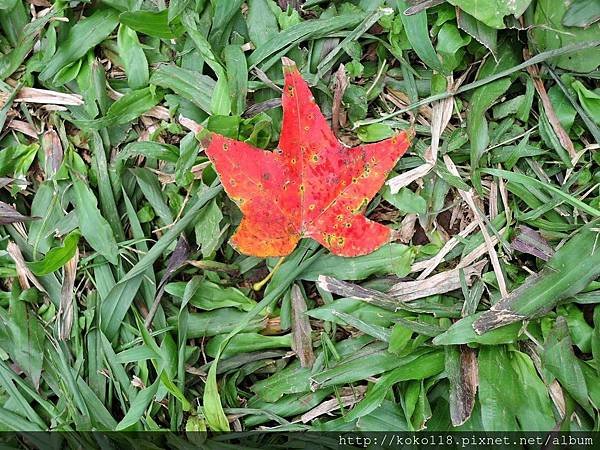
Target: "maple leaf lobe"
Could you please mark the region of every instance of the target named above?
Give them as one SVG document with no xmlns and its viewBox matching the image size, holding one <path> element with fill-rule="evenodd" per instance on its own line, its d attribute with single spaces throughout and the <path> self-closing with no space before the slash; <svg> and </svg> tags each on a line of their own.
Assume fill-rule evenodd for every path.
<svg viewBox="0 0 600 450">
<path fill-rule="evenodd" d="M 363 213 L 370 199 L 378 192 L 391 169 L 408 148 L 410 139 L 404 131 L 385 141 L 349 148 L 342 144 L 334 135 L 316 103 L 308 86 L 291 60 L 283 58 L 285 82 L 282 96 L 283 118 L 281 135 L 277 151 L 272 152 L 256 148 L 246 143 L 213 134 L 206 151 L 216 170 L 227 193 L 243 212 L 243 218 L 230 243 L 241 253 L 258 257 L 284 256 L 291 253 L 301 238 L 308 237 L 315 239 L 335 254 L 343 256 L 356 256 L 372 252 L 391 239 L 391 229 L 366 218 Z"/>
</svg>

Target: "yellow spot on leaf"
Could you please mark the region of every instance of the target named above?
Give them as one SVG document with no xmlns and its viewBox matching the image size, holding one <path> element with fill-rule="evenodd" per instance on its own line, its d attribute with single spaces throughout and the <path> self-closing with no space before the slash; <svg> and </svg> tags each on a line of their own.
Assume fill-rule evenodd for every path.
<svg viewBox="0 0 600 450">
<path fill-rule="evenodd" d="M 370 199 L 366 197 L 365 196 L 357 206 L 356 208 L 352 210 L 353 214 L 357 214 L 358 213 L 368 204 L 369 200 Z"/>
</svg>

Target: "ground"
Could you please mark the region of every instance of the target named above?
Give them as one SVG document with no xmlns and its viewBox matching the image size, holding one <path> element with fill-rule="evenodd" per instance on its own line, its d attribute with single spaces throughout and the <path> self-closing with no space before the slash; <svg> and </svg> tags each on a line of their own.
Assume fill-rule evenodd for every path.
<svg viewBox="0 0 600 450">
<path fill-rule="evenodd" d="M 389 0 L 302 1 L 274 0 L 116 0 L 94 1 L 0 0 L 0 338 L 0 430 L 180 430 L 445 431 L 598 430 L 600 382 L 600 246 L 598 240 L 600 161 L 599 17 L 597 0 L 464 0 L 412 2 Z M 383 141 L 404 130 L 416 136 L 377 194 L 363 203 L 361 213 L 392 230 L 391 241 L 370 254 L 354 257 L 337 256 L 310 239 L 303 239 L 285 259 L 243 255 L 229 242 L 243 218 L 238 204 L 229 198 L 205 150 L 212 132 L 274 152 L 282 130 L 283 56 L 295 62 L 338 140 L 349 146 Z M 340 177 L 330 173 L 323 176 L 323 187 Z"/>
</svg>

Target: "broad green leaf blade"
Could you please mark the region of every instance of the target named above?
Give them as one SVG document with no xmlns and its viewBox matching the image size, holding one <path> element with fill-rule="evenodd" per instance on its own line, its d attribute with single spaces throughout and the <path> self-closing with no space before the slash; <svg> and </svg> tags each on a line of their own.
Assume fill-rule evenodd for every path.
<svg viewBox="0 0 600 450">
<path fill-rule="evenodd" d="M 129 86 L 133 89 L 139 89 L 144 87 L 148 84 L 149 78 L 149 74 L 148 63 L 135 31 L 124 25 L 120 25 L 117 36 L 117 42 L 119 49 L 119 54 L 123 61 L 128 79 Z"/>
<path fill-rule="evenodd" d="M 587 28 L 583 29 L 567 26 L 563 26 L 562 22 L 566 14 L 568 5 L 572 3 L 564 0 L 537 0 L 534 18 L 533 40 L 542 51 L 560 48 L 570 44 L 598 39 L 600 28 L 600 22 L 594 23 Z M 577 72 L 589 72 L 600 66 L 600 53 L 595 49 L 587 49 L 572 55 L 553 58 L 550 62 L 561 68 Z M 593 10 L 588 12 L 593 15 Z"/>
<path fill-rule="evenodd" d="M 65 236 L 62 246 L 51 248 L 42 260 L 28 263 L 29 269 L 36 275 L 45 275 L 55 271 L 64 266 L 74 255 L 79 241 L 80 234 L 78 231 L 74 231 Z"/>
<path fill-rule="evenodd" d="M 432 69 L 440 73 L 446 73 L 430 40 L 426 12 L 423 11 L 416 14 L 409 16 L 400 13 L 401 19 L 406 31 L 406 34 L 413 49 L 424 63 Z M 409 5 L 407 0 L 397 0 L 398 9 L 402 11 L 406 10 Z"/>
<path fill-rule="evenodd" d="M 549 372 L 560 382 L 563 387 L 588 413 L 592 413 L 592 408 L 589 402 L 588 388 L 583 374 L 580 362 L 573 352 L 573 344 L 569 332 L 566 321 L 563 317 L 559 317 L 555 322 L 554 327 L 548 335 L 544 344 L 544 349 L 541 355 L 542 361 Z"/>
<path fill-rule="evenodd" d="M 512 83 L 512 79 L 508 77 L 490 83 L 478 88 L 473 92 L 467 113 L 467 130 L 470 140 L 471 153 L 470 154 L 471 170 L 478 168 L 480 160 L 489 144 L 489 137 L 488 124 L 485 114 L 487 110 L 501 95 L 505 93 Z M 481 79 L 494 74 L 501 72 L 518 63 L 518 57 L 511 46 L 510 42 L 506 42 L 503 51 L 498 57 L 498 62 L 491 58 L 486 61 L 479 72 L 478 77 Z"/>
<path fill-rule="evenodd" d="M 574 0 L 571 4 L 563 17 L 562 24 L 567 27 L 578 27 L 585 28 L 597 21 L 600 20 L 600 3 L 595 0 Z"/>
<path fill-rule="evenodd" d="M 518 430 L 528 431 L 551 430 L 555 425 L 552 407 L 547 387 L 538 376 L 532 361 L 526 354 L 501 347 L 482 347 L 479 352 L 478 360 L 479 366 L 479 398 L 481 405 L 482 422 L 486 430 L 495 431 Z"/>
<path fill-rule="evenodd" d="M 155 37 L 166 39 L 173 39 L 179 37 L 183 32 L 180 25 L 170 24 L 168 18 L 168 12 L 166 9 L 160 12 L 150 11 L 135 11 L 120 13 L 119 20 L 120 23 L 140 33 Z"/>
<path fill-rule="evenodd" d="M 490 310 L 483 313 L 473 324 L 474 329 L 481 334 L 506 324 L 536 317 L 548 312 L 559 302 L 564 299 L 575 295 L 587 287 L 590 282 L 600 275 L 600 249 L 597 245 L 599 236 L 597 230 L 589 225 L 580 229 L 576 234 L 551 257 L 546 265 L 538 274 L 530 276 L 524 283 L 506 297 L 494 304 Z"/>
<path fill-rule="evenodd" d="M 476 40 L 490 50 L 490 51 L 495 58 L 497 54 L 497 30 L 476 19 L 471 15 L 463 11 L 458 10 L 457 13 L 457 22 L 459 27 L 470 35 Z"/>
<path fill-rule="evenodd" d="M 117 425 L 115 429 L 117 431 L 123 431 L 139 422 L 152 402 L 160 384 L 160 379 L 157 379 L 153 384 L 139 392 L 132 401 L 130 407 L 125 416 Z"/>
<path fill-rule="evenodd" d="M 79 228 L 83 237 L 91 247 L 113 264 L 117 264 L 118 260 L 118 249 L 116 241 L 111 228 L 106 220 L 101 214 L 97 206 L 97 200 L 92 191 L 78 173 L 72 173 L 71 176 L 72 183 L 73 201 L 79 224 Z"/>
<path fill-rule="evenodd" d="M 66 38 L 61 44 L 49 63 L 39 75 L 41 80 L 48 80 L 54 76 L 63 68 L 69 64 L 83 57 L 89 50 L 93 48 L 109 36 L 117 26 L 118 22 L 118 15 L 116 11 L 110 8 L 99 9 L 90 16 L 84 20 L 78 21 L 69 31 Z"/>
<path fill-rule="evenodd" d="M 382 376 L 370 389 L 364 399 L 355 406 L 345 417 L 345 421 L 352 421 L 368 414 L 380 407 L 392 387 L 397 383 L 408 380 L 419 380 L 434 376 L 443 371 L 444 365 L 444 357 L 442 352 L 434 352 L 425 354 L 394 369 Z"/>
<path fill-rule="evenodd" d="M 477 0 L 449 0 L 450 3 L 458 7 L 482 22 L 486 25 L 493 28 L 500 29 L 505 28 L 504 17 L 510 15 L 518 18 L 523 14 L 531 2 L 531 0 L 492 0 L 483 7 Z"/>
<path fill-rule="evenodd" d="M 131 91 L 121 97 L 110 106 L 105 116 L 101 118 L 92 120 L 80 120 L 76 119 L 72 121 L 79 127 L 83 129 L 87 128 L 98 129 L 108 127 L 112 125 L 124 125 L 137 119 L 160 102 L 162 98 L 162 92 L 154 86 L 148 87 Z"/>
<path fill-rule="evenodd" d="M 307 280 L 315 280 L 321 275 L 326 275 L 335 278 L 345 280 L 360 280 L 376 274 L 380 275 L 391 274 L 395 274 L 399 276 L 403 276 L 409 273 L 411 265 L 414 259 L 414 250 L 409 247 L 402 244 L 388 244 L 368 255 L 351 258 L 346 258 L 328 254 L 322 256 L 305 272 L 301 274 L 301 278 Z"/>
<path fill-rule="evenodd" d="M 310 36 L 323 36 L 345 28 L 354 26 L 364 19 L 364 14 L 347 14 L 324 19 L 320 19 L 303 22 L 286 29 L 275 35 L 258 47 L 248 58 L 248 63 L 251 68 L 259 65 L 264 62 L 267 58 L 278 52 L 306 39 Z M 275 62 L 271 62 L 262 66 L 262 70 L 266 70 Z"/>
<path fill-rule="evenodd" d="M 163 64 L 153 71 L 150 81 L 151 83 L 171 90 L 194 103 L 194 104 L 207 113 L 211 111 L 211 103 L 212 93 L 215 88 L 215 81 L 208 76 L 204 75 L 169 64 Z"/>
</svg>

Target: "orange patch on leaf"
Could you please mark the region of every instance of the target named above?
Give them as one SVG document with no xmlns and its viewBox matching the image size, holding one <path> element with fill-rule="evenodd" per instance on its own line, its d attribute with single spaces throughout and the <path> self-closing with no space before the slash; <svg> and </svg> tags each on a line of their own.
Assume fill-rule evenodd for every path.
<svg viewBox="0 0 600 450">
<path fill-rule="evenodd" d="M 404 131 L 386 141 L 349 148 L 340 143 L 331 130 L 315 101 L 308 86 L 291 60 L 283 58 L 285 81 L 282 100 L 283 124 L 277 152 L 264 151 L 245 143 L 214 134 L 206 151 L 216 170 L 227 193 L 243 212 L 243 219 L 230 243 L 239 251 L 247 255 L 262 257 L 284 256 L 292 252 L 300 239 L 304 237 L 315 239 L 336 255 L 351 257 L 370 253 L 391 240 L 391 229 L 366 218 L 363 213 L 366 205 L 381 187 L 390 171 L 410 145 L 409 136 Z"/>
</svg>

